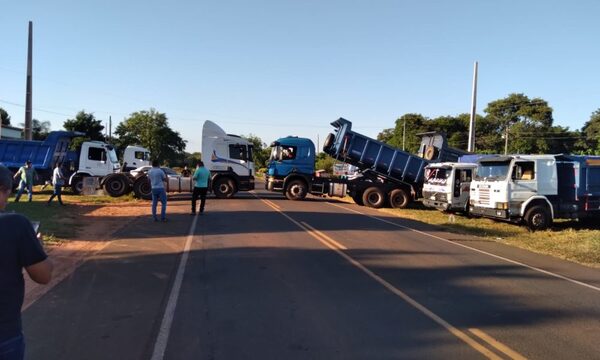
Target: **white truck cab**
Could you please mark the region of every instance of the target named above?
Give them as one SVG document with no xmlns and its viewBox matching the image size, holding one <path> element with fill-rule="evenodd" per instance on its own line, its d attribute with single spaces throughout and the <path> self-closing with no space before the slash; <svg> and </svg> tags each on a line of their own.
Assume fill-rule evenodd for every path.
<svg viewBox="0 0 600 360">
<path fill-rule="evenodd" d="M 99 141 L 87 141 L 82 143 L 76 158 L 68 160 L 72 163 L 69 166 L 72 173 L 69 179 L 69 183 L 74 193 L 79 194 L 83 188 L 83 179 L 89 177 L 94 177 L 100 179 L 99 184 L 103 184 L 104 181 L 109 175 L 121 172 L 121 166 L 118 160 L 116 152 L 113 146 Z M 119 182 L 119 192 L 125 192 L 126 183 L 122 178 Z"/>
<path fill-rule="evenodd" d="M 558 180 L 556 155 L 514 155 L 510 156 L 500 156 L 482 159 L 479 162 L 476 174 L 470 188 L 470 212 L 474 215 L 484 216 L 513 221 L 519 221 L 524 220 L 532 230 L 542 229 L 548 227 L 554 217 L 553 203 L 558 195 Z"/>
<path fill-rule="evenodd" d="M 425 178 L 422 192 L 423 196 L 422 202 L 425 206 L 435 208 L 444 211 L 453 211 L 468 212 L 470 184 L 478 164 L 470 163 L 463 163 L 445 162 L 443 163 L 433 163 L 426 166 L 425 171 Z"/>
<path fill-rule="evenodd" d="M 206 168 L 211 171 L 211 175 L 212 189 L 215 195 L 220 198 L 230 198 L 238 191 L 246 191 L 254 189 L 254 183 L 255 169 L 253 159 L 253 144 L 237 135 L 227 134 L 222 128 L 213 122 L 208 120 L 203 124 L 202 141 L 202 160 Z"/>
<path fill-rule="evenodd" d="M 128 171 L 134 169 L 144 166 L 151 166 L 151 155 L 149 150 L 141 146 L 135 145 L 130 145 L 125 148 L 123 155 L 123 163 L 124 171 Z"/>
</svg>

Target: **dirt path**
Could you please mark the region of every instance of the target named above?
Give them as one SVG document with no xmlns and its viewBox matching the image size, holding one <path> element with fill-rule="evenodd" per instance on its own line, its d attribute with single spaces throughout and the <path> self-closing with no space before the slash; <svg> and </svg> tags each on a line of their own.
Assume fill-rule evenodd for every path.
<svg viewBox="0 0 600 360">
<path fill-rule="evenodd" d="M 48 246 L 47 252 L 54 265 L 53 279 L 49 285 L 40 285 L 33 282 L 25 274 L 25 295 L 23 310 L 27 308 L 43 295 L 67 277 L 88 258 L 106 247 L 110 242 L 116 232 L 126 226 L 137 217 L 148 214 L 149 210 L 147 203 L 116 203 L 102 206 L 92 205 L 78 205 L 77 214 L 77 235 L 76 239 L 65 241 L 57 245 Z"/>
</svg>

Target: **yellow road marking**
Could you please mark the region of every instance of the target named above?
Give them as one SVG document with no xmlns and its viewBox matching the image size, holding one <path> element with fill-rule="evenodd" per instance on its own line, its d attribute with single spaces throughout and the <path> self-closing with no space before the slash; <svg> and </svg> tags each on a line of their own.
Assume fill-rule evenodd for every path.
<svg viewBox="0 0 600 360">
<path fill-rule="evenodd" d="M 259 199 L 302 229 L 306 231 L 322 243 L 327 247 L 334 251 L 339 255 L 397 296 L 432 320 L 446 329 L 446 330 L 489 359 L 498 360 L 502 360 L 502 358 L 490 350 L 479 343 L 464 332 L 455 327 L 412 298 L 408 295 L 391 284 L 367 268 L 359 262 L 348 255 L 331 243 L 317 234 L 313 227 L 312 229 L 295 220 L 265 200 L 255 195 Z M 523 357 L 514 359 L 525 359 Z M 307 226 L 311 226 L 305 223 Z"/>
<path fill-rule="evenodd" d="M 264 202 L 268 204 L 272 207 L 278 210 L 280 209 L 280 206 L 276 204 L 269 200 L 262 199 L 260 199 Z"/>
<path fill-rule="evenodd" d="M 305 222 L 299 222 L 304 226 L 317 234 L 322 238 L 328 241 L 334 245 L 339 249 L 343 250 L 347 250 L 347 248 L 343 245 L 333 239 L 320 231 L 316 229 L 307 223 Z"/>
<path fill-rule="evenodd" d="M 476 336 L 487 343 L 494 348 L 508 356 L 512 359 L 519 360 L 526 360 L 526 358 L 520 354 L 516 352 L 507 346 L 501 343 L 484 332 L 482 330 L 474 328 L 470 328 L 469 331 Z"/>
</svg>

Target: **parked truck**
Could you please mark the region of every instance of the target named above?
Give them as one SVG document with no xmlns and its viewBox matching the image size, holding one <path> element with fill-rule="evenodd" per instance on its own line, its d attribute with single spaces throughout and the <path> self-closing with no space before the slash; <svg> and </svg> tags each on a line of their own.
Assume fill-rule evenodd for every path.
<svg viewBox="0 0 600 360">
<path fill-rule="evenodd" d="M 217 198 L 231 198 L 239 191 L 248 191 L 254 189 L 254 178 L 255 172 L 253 158 L 253 144 L 239 136 L 228 134 L 220 127 L 212 121 L 206 121 L 203 126 L 202 139 L 202 160 L 206 168 L 211 171 L 211 189 Z M 180 175 L 167 173 L 167 184 L 166 191 L 170 193 L 181 193 L 193 191 L 193 182 L 191 177 L 184 177 Z M 139 174 L 133 181 L 133 190 L 136 197 L 147 199 L 151 198 L 151 188 L 146 174 Z"/>
<path fill-rule="evenodd" d="M 85 178 L 90 177 L 98 178 L 100 184 L 110 196 L 121 196 L 131 191 L 131 182 L 129 176 L 122 172 L 115 150 L 113 146 L 99 141 L 87 141 L 82 143 L 79 149 L 74 151 L 69 149 L 72 139 L 84 135 L 78 132 L 60 131 L 55 131 L 50 133 L 44 141 L 12 140 L 0 140 L 0 162 L 15 172 L 28 160 L 32 160 L 32 164 L 38 175 L 37 183 L 42 184 L 51 180 L 52 172 L 56 163 L 65 164 L 65 175 L 69 177 L 67 184 L 71 187 L 74 193 L 78 194 L 82 192 Z"/>
<path fill-rule="evenodd" d="M 150 151 L 146 148 L 138 145 L 130 145 L 125 148 L 123 155 L 123 171 L 129 171 L 144 166 L 151 166 L 151 155 Z"/>
<path fill-rule="evenodd" d="M 445 135 L 430 133 L 424 134 L 418 155 L 414 155 L 358 133 L 352 131 L 352 122 L 342 118 L 331 123 L 336 132 L 328 135 L 324 143 L 323 151 L 338 161 L 355 166 L 359 169 L 359 174 L 351 179 L 317 177 L 314 170 L 315 160 L 315 147 L 310 139 L 294 137 L 281 138 L 272 143 L 272 151 L 267 171 L 266 188 L 271 191 L 282 191 L 289 200 L 303 200 L 308 193 L 315 195 L 341 196 L 350 195 L 357 204 L 377 208 L 387 204 L 395 208 L 404 208 L 412 201 L 420 196 L 423 182 L 424 168 L 429 162 L 446 161 L 455 161 L 466 152 L 448 147 Z"/>
<path fill-rule="evenodd" d="M 470 214 L 526 224 L 532 231 L 546 229 L 551 226 L 554 219 L 582 219 L 600 216 L 600 156 L 550 155 L 512 155 L 510 156 L 498 156 L 480 159 L 476 173 L 470 187 Z"/>
</svg>

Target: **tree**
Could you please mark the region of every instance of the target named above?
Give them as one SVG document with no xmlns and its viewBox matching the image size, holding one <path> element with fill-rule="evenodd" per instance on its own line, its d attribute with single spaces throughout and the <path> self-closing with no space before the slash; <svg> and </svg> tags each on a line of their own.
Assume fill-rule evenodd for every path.
<svg viewBox="0 0 600 360">
<path fill-rule="evenodd" d="M 2 108 L 0 108 L 0 114 L 1 124 L 4 125 L 10 125 L 11 116 Z"/>
<path fill-rule="evenodd" d="M 582 135 L 585 139 L 585 149 L 581 149 L 590 154 L 600 154 L 600 109 L 598 109 L 592 113 L 589 120 L 585 123 L 581 130 Z"/>
<path fill-rule="evenodd" d="M 69 148 L 74 149 L 80 147 L 83 142 L 91 140 L 104 141 L 105 139 L 102 133 L 105 127 L 101 124 L 101 120 L 97 120 L 92 113 L 86 113 L 83 109 L 77 113 L 74 119 L 67 119 L 63 124 L 64 129 L 68 131 L 75 131 L 83 133 L 83 137 L 74 138 Z"/>
<path fill-rule="evenodd" d="M 316 156 L 315 163 L 315 169 L 319 170 L 323 170 L 327 173 L 332 174 L 333 172 L 333 166 L 335 162 L 336 162 L 334 158 L 323 152 L 321 152 Z"/>
<path fill-rule="evenodd" d="M 253 134 L 246 135 L 241 136 L 248 141 L 253 144 L 253 159 L 256 169 L 265 168 L 268 160 L 270 156 L 270 150 L 267 146 L 267 144 L 263 142 L 261 138 Z"/>
<path fill-rule="evenodd" d="M 181 138 L 180 134 L 169 127 L 168 120 L 166 114 L 157 112 L 153 107 L 148 111 L 144 111 L 134 112 L 116 127 L 115 134 L 119 138 L 115 141 L 119 147 L 124 148 L 128 145 L 138 144 L 149 149 L 153 158 L 167 164 L 174 164 L 182 162 L 185 156 L 184 151 L 187 143 Z"/>
<path fill-rule="evenodd" d="M 40 121 L 36 119 L 32 119 L 32 139 L 35 140 L 40 140 L 42 141 L 46 139 L 51 129 L 51 123 L 48 121 Z M 20 126 L 25 127 L 25 123 L 21 123 Z"/>
<path fill-rule="evenodd" d="M 538 98 L 530 99 L 523 94 L 512 93 L 505 98 L 490 102 L 484 111 L 491 121 L 495 121 L 502 130 L 508 145 L 507 150 L 508 153 L 545 153 L 548 149 L 548 145 L 545 138 L 539 136 L 532 140 L 532 136 L 544 134 L 550 130 L 553 122 L 552 109 L 545 100 Z"/>
</svg>

